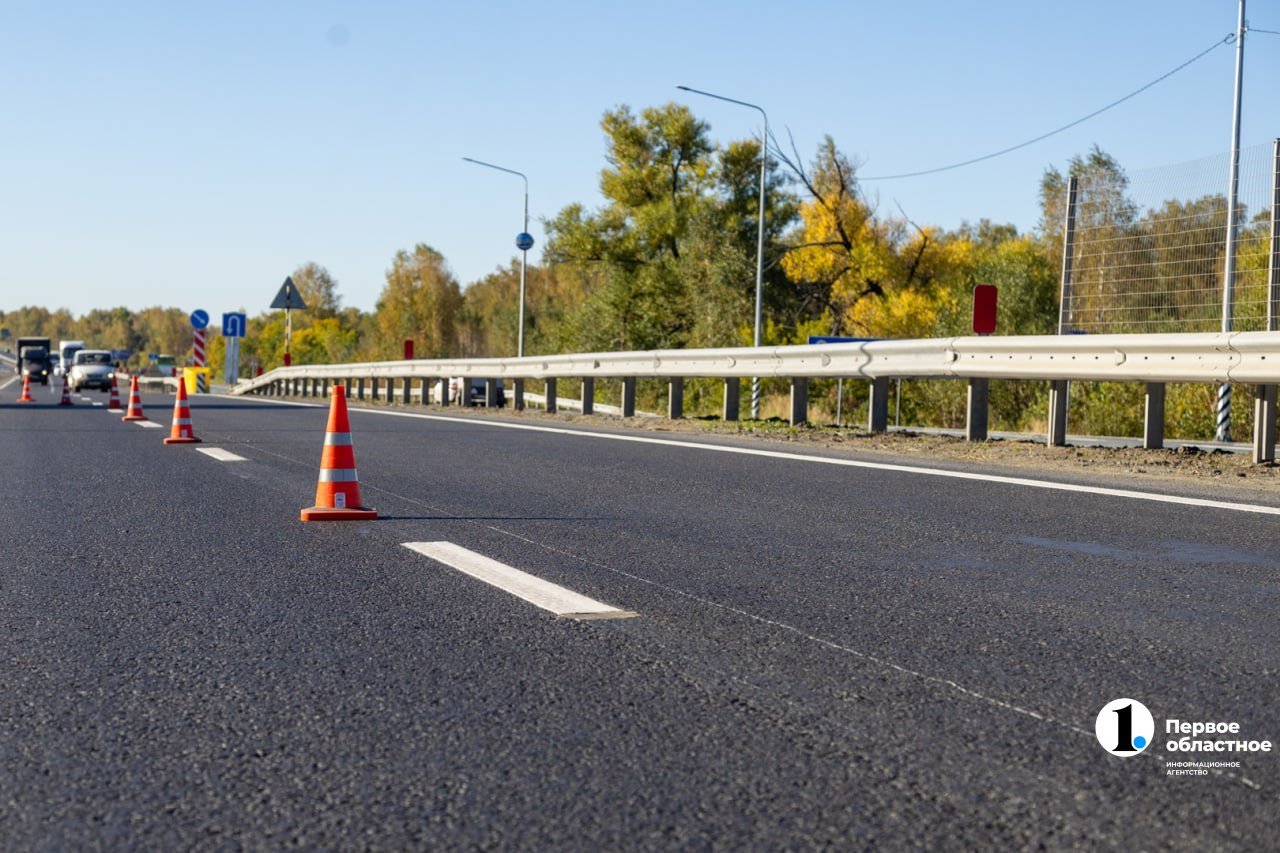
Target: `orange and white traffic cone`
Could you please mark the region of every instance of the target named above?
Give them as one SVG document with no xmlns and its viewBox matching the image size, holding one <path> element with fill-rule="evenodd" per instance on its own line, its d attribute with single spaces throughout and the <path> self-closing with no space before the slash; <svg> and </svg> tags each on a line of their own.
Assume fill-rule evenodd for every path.
<svg viewBox="0 0 1280 853">
<path fill-rule="evenodd" d="M 372 520 L 378 518 L 375 510 L 362 506 L 347 409 L 345 387 L 340 384 L 332 387 L 332 399 L 322 454 L 315 506 L 301 510 L 301 521 L 330 520 Z"/>
<path fill-rule="evenodd" d="M 136 375 L 132 377 L 128 407 L 126 414 L 120 419 L 123 421 L 137 421 L 148 420 L 143 413 L 138 386 L 138 379 Z"/>
<path fill-rule="evenodd" d="M 64 374 L 61 400 L 58 405 L 61 406 L 72 406 L 73 404 L 70 395 L 68 383 L 65 375 Z"/>
<path fill-rule="evenodd" d="M 107 409 L 111 411 L 120 411 L 122 408 L 119 396 L 118 387 L 114 371 L 112 375 L 109 401 Z"/>
<path fill-rule="evenodd" d="M 22 392 L 20 397 L 17 402 L 20 403 L 34 403 L 30 393 L 30 380 L 29 376 L 24 375 L 23 380 Z"/>
<path fill-rule="evenodd" d="M 170 437 L 164 439 L 165 444 L 201 443 L 201 440 L 194 435 L 186 390 L 186 384 L 184 379 L 180 377 L 178 382 Z"/>
</svg>

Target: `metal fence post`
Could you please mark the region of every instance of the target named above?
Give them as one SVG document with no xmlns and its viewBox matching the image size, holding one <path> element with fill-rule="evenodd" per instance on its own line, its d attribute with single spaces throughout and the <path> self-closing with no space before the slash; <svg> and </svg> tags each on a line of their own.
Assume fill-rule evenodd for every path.
<svg viewBox="0 0 1280 853">
<path fill-rule="evenodd" d="M 724 379 L 723 408 L 722 419 L 726 421 L 738 421 L 740 416 L 740 396 L 741 380 L 735 376 Z"/>
<path fill-rule="evenodd" d="M 1057 334 L 1062 335 L 1066 334 L 1072 329 L 1074 316 L 1073 289 L 1073 271 L 1079 178 L 1073 174 L 1069 179 L 1067 204 L 1065 213 L 1063 258 L 1062 263 L 1059 318 Z M 1069 391 L 1069 381 L 1057 380 L 1050 383 L 1049 420 L 1047 442 L 1049 446 L 1065 446 L 1066 440 Z"/>
<path fill-rule="evenodd" d="M 1280 138 L 1273 141 L 1273 203 L 1271 213 L 1270 247 L 1268 272 L 1267 331 L 1277 331 L 1280 320 Z M 1255 416 L 1253 461 L 1258 464 L 1275 462 L 1276 427 L 1277 421 L 1277 384 L 1259 386 L 1255 404 Z"/>
<path fill-rule="evenodd" d="M 1049 422 L 1047 440 L 1048 446 L 1066 446 L 1069 384 L 1066 380 L 1055 380 L 1050 382 L 1049 409 Z"/>
<path fill-rule="evenodd" d="M 793 377 L 791 381 L 790 398 L 790 424 L 794 426 L 808 422 L 808 377 Z"/>
<path fill-rule="evenodd" d="M 623 417 L 635 417 L 636 390 L 636 377 L 627 377 L 622 380 L 622 413 Z"/>
<path fill-rule="evenodd" d="M 989 380 L 985 378 L 969 378 L 968 383 L 968 392 L 966 422 L 966 439 L 971 442 L 984 441 L 988 439 L 989 411 Z"/>
<path fill-rule="evenodd" d="M 1161 449 L 1164 445 L 1165 408 L 1166 387 L 1165 383 L 1157 383 L 1147 382 L 1145 392 L 1145 411 L 1143 445 L 1144 449 Z"/>
<path fill-rule="evenodd" d="M 407 377 L 402 379 L 401 396 L 401 402 L 405 405 L 409 405 L 411 401 L 411 379 Z"/>
<path fill-rule="evenodd" d="M 889 380 L 884 377 L 872 379 L 870 386 L 870 397 L 868 405 L 868 430 L 875 433 L 886 432 L 888 424 L 888 412 Z"/>
<path fill-rule="evenodd" d="M 438 388 L 439 406 L 446 407 L 451 403 L 450 398 L 449 381 L 448 377 L 441 377 L 437 380 Z"/>
<path fill-rule="evenodd" d="M 545 397 L 545 411 L 548 413 L 557 413 L 557 379 L 548 377 L 545 381 L 545 387 L 544 391 Z"/>
<path fill-rule="evenodd" d="M 684 392 L 684 379 L 681 377 L 671 377 L 669 381 L 668 412 L 668 419 L 683 419 Z"/>
<path fill-rule="evenodd" d="M 487 378 L 485 381 L 485 405 L 487 409 L 498 408 L 498 382 L 496 378 Z"/>
<path fill-rule="evenodd" d="M 356 396 L 359 401 L 364 401 L 366 392 L 366 380 L 363 376 L 357 379 L 357 392 Z"/>
<path fill-rule="evenodd" d="M 593 414 L 594 410 L 595 382 L 594 377 L 584 377 L 582 380 L 582 401 L 581 399 L 582 413 L 585 415 Z"/>
<path fill-rule="evenodd" d="M 513 407 L 514 411 L 523 411 L 525 408 L 524 391 L 524 378 L 515 378 L 513 381 Z"/>
</svg>

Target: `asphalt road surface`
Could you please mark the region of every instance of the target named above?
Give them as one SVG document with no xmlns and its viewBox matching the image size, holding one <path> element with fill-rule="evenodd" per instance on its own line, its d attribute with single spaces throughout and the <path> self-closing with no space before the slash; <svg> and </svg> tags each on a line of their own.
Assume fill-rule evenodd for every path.
<svg viewBox="0 0 1280 853">
<path fill-rule="evenodd" d="M 858 456 L 813 450 L 800 458 L 730 451 L 776 448 L 626 431 L 511 428 L 449 408 L 428 419 L 351 411 L 364 501 L 382 514 L 377 522 L 301 524 L 298 511 L 313 502 L 327 410 L 251 399 L 203 398 L 192 402 L 196 434 L 242 459 L 222 462 L 187 446 L 164 446 L 173 397 L 145 395 L 146 413 L 165 428 L 140 428 L 78 396 L 70 409 L 39 388 L 36 406 L 17 407 L 17 385 L 0 388 L 0 537 L 0 843 L 6 848 L 528 848 L 547 849 L 981 847 L 1259 848 L 1280 839 L 1278 753 L 1169 753 L 1164 720 L 1237 722 L 1240 740 L 1279 740 L 1280 515 L 1193 484 L 1177 493 L 1210 500 L 1203 505 L 912 470 L 835 464 Z M 407 547 L 412 542 L 447 542 L 634 615 L 630 618 L 569 620 Z M 1120 697 L 1141 701 L 1155 717 L 1154 744 L 1127 759 L 1109 753 L 1093 732 L 1100 709 Z M 1236 762 L 1201 775 L 1169 775 L 1173 761 Z"/>
</svg>

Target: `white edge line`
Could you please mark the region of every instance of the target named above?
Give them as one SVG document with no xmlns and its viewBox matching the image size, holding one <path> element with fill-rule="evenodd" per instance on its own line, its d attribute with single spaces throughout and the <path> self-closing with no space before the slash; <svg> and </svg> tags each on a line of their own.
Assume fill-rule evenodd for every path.
<svg viewBox="0 0 1280 853">
<path fill-rule="evenodd" d="M 627 618 L 637 615 L 602 603 L 492 559 L 451 542 L 406 542 L 403 546 L 543 609 L 565 618 L 584 619 Z"/>
<path fill-rule="evenodd" d="M 465 418 L 348 406 L 348 411 L 444 422 L 468 424 L 626 442 L 640 443 L 777 459 L 947 478 L 1107 496 L 1129 499 L 1269 515 L 1280 515 L 1280 507 L 1215 500 L 1007 476 L 885 463 L 696 442 L 596 432 L 528 424 L 517 424 L 478 418 Z M 323 405 L 217 394 L 235 400 L 251 400 L 292 406 L 319 407 Z"/>
<path fill-rule="evenodd" d="M 233 453 L 222 448 L 214 447 L 199 447 L 195 448 L 198 452 L 217 460 L 227 462 L 240 462 L 247 461 L 246 458 Z"/>
</svg>

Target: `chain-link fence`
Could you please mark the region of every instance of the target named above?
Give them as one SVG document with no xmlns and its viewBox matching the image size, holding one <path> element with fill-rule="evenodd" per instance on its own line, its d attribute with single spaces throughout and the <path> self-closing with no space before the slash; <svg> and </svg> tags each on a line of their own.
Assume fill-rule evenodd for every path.
<svg viewBox="0 0 1280 853">
<path fill-rule="evenodd" d="M 1171 166 L 1127 172 L 1118 168 L 1087 168 L 1078 173 L 1070 283 L 1063 300 L 1063 331 L 1078 333 L 1212 332 L 1221 330 L 1227 225 L 1228 154 Z M 1270 143 L 1241 149 L 1240 156 L 1233 328 L 1240 331 L 1265 329 L 1273 190 L 1273 147 Z"/>
</svg>

